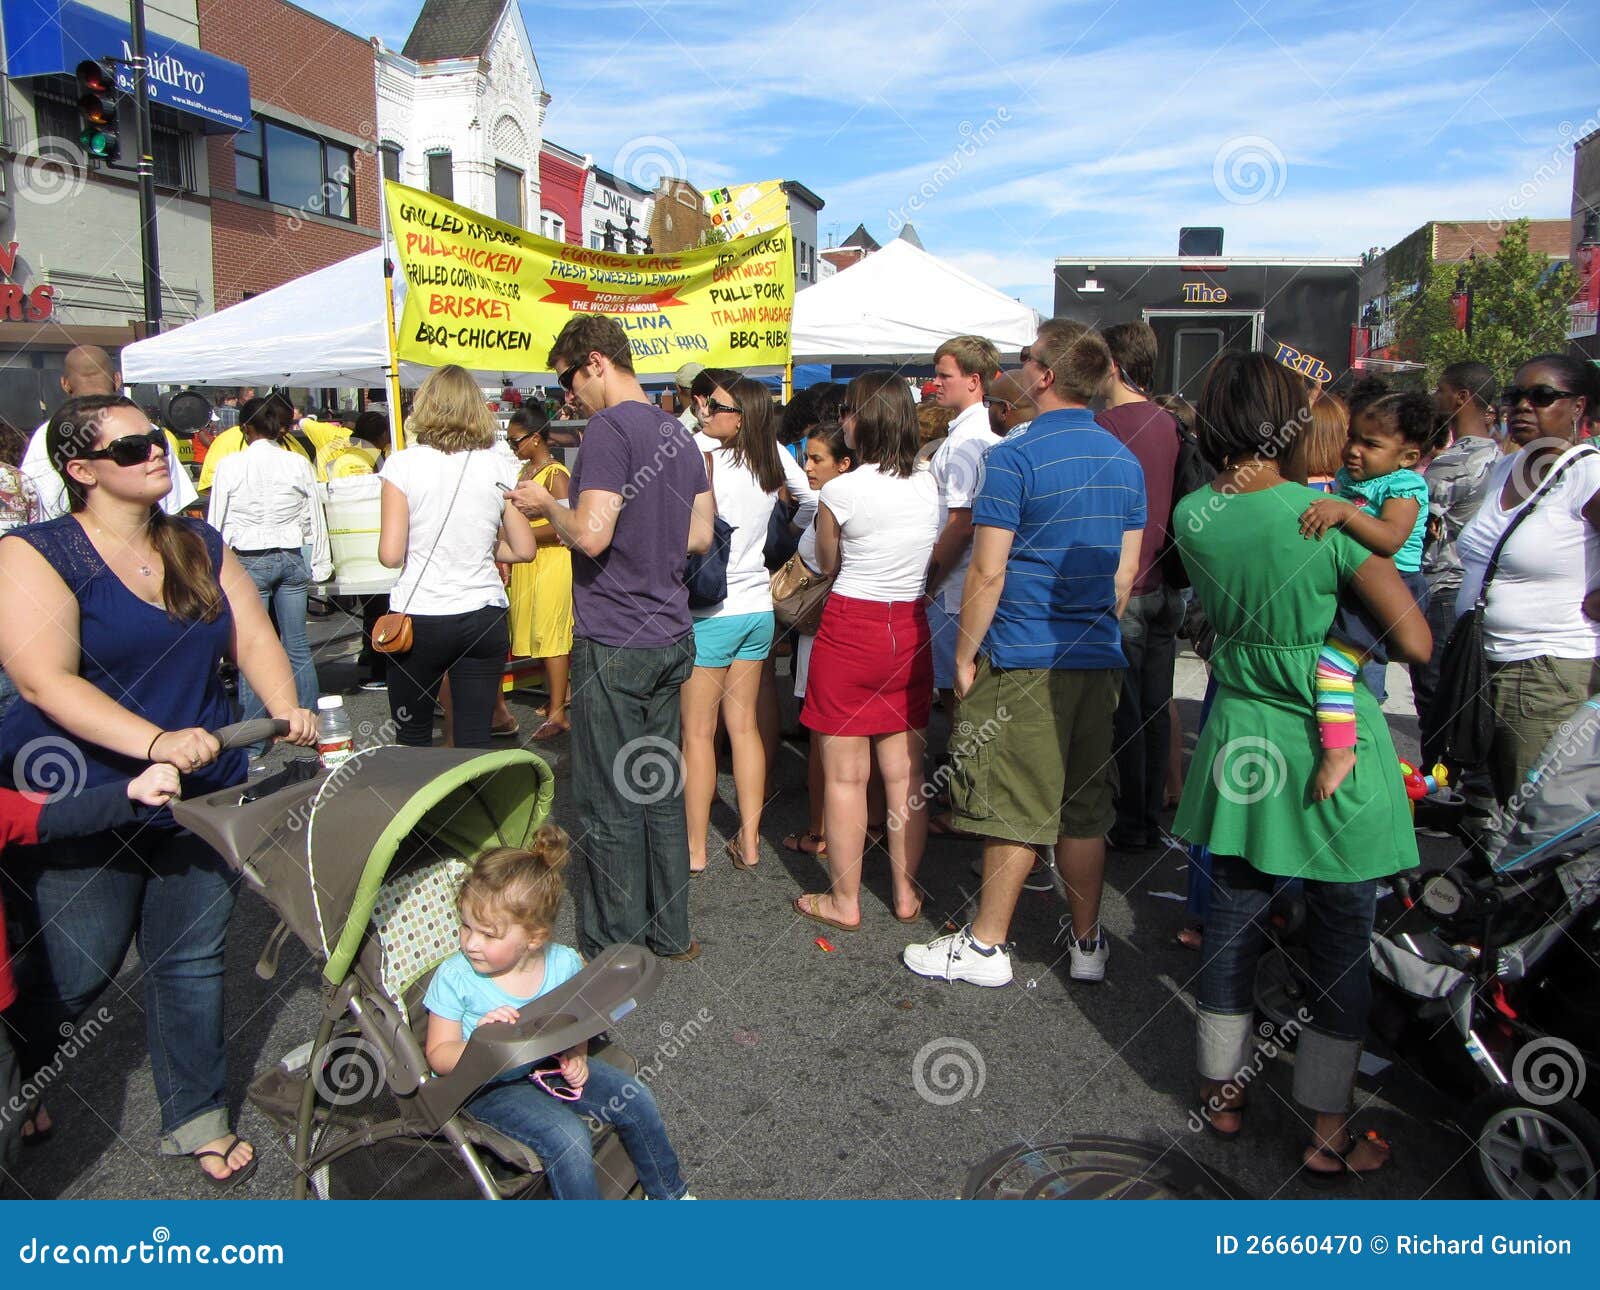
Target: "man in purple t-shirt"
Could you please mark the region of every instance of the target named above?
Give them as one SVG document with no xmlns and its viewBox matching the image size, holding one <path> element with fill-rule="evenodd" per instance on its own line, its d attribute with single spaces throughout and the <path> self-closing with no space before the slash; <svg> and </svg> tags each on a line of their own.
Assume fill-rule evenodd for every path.
<svg viewBox="0 0 1600 1290">
<path fill-rule="evenodd" d="M 578 904 L 578 946 L 586 957 L 613 943 L 643 943 L 663 957 L 687 961 L 700 953 L 688 930 L 689 869 L 680 749 L 679 689 L 693 669 L 694 647 L 684 574 L 687 555 L 710 549 L 715 511 L 702 456 L 681 423 L 650 403 L 635 376 L 627 334 L 614 318 L 580 315 L 563 327 L 547 358 L 566 392 L 591 412 L 570 486 L 570 509 L 534 481 L 521 482 L 511 496 L 526 516 L 548 519 L 573 556 L 574 640 L 572 655 L 573 774 L 575 799 L 585 830 L 575 844 L 587 876 Z"/>
<path fill-rule="evenodd" d="M 1157 345 L 1154 330 L 1145 322 L 1110 325 L 1101 332 L 1113 358 L 1113 374 L 1106 391 L 1106 406 L 1095 419 L 1135 455 L 1144 473 L 1147 512 L 1137 575 L 1120 627 L 1127 664 L 1113 730 L 1119 784 L 1116 800 L 1116 822 L 1108 838 L 1115 850 L 1141 850 L 1159 841 L 1170 739 L 1168 707 L 1173 694 L 1177 631 L 1184 615 L 1181 595 L 1166 584 L 1158 558 L 1167 542 L 1179 441 L 1175 418 L 1147 398 L 1154 379 Z"/>
</svg>

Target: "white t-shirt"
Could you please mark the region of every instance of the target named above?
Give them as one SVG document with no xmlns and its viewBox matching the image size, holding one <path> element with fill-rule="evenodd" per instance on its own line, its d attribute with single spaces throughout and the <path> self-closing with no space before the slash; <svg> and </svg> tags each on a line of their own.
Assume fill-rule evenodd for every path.
<svg viewBox="0 0 1600 1290">
<path fill-rule="evenodd" d="M 46 444 L 47 422 L 38 427 L 32 436 L 21 463 L 21 471 L 33 488 L 38 500 L 40 520 L 54 519 L 69 512 L 69 500 L 63 479 L 50 464 Z M 171 488 L 160 504 L 168 515 L 177 515 L 193 505 L 198 497 L 194 484 L 178 457 L 176 440 L 169 430 L 166 435 L 168 443 L 168 463 L 171 476 Z"/>
<path fill-rule="evenodd" d="M 842 541 L 841 567 L 832 591 L 846 597 L 888 603 L 918 600 L 923 594 L 928 563 L 939 529 L 939 496 L 931 470 L 921 465 L 907 479 L 886 475 L 875 465 L 863 465 L 824 484 L 819 497 L 839 523 Z"/>
<path fill-rule="evenodd" d="M 389 597 L 394 611 L 428 615 L 460 614 L 491 606 L 507 606 L 508 599 L 493 558 L 507 501 L 496 482 L 512 483 L 501 455 L 485 450 L 448 454 L 426 445 L 416 445 L 392 454 L 382 467 L 381 478 L 406 495 L 409 512 L 407 561 Z"/>
<path fill-rule="evenodd" d="M 942 533 L 952 509 L 970 509 L 982 479 L 983 459 L 990 447 L 1001 441 L 991 431 L 987 407 L 981 402 L 965 410 L 951 421 L 947 435 L 931 459 L 931 468 L 940 493 L 939 528 Z M 971 557 L 972 546 L 969 540 L 957 563 L 940 585 L 937 596 L 947 612 L 959 613 L 964 582 Z"/>
<path fill-rule="evenodd" d="M 1600 450 L 1580 447 L 1569 450 L 1551 468 L 1552 472 L 1575 454 L 1583 454 L 1569 466 L 1556 487 L 1541 494 L 1533 512 L 1519 524 L 1503 552 L 1489 590 L 1483 624 L 1486 653 L 1491 661 L 1503 663 L 1545 656 L 1574 659 L 1600 658 L 1600 624 L 1582 614 L 1582 600 L 1600 586 L 1600 538 L 1581 510 L 1600 490 Z M 1461 532 L 1457 547 L 1465 575 L 1457 600 L 1457 616 L 1472 610 L 1494 549 L 1515 515 L 1528 503 L 1503 511 L 1499 500 L 1507 477 L 1524 461 L 1522 452 L 1501 460 L 1490 476 L 1484 502 Z"/>
<path fill-rule="evenodd" d="M 702 619 L 768 612 L 772 609 L 770 582 L 763 554 L 770 519 L 778 494 L 766 493 L 747 466 L 735 462 L 729 449 L 719 446 L 710 454 L 712 487 L 718 515 L 733 527 L 728 562 L 726 599 L 712 609 L 692 609 L 693 618 Z"/>
</svg>

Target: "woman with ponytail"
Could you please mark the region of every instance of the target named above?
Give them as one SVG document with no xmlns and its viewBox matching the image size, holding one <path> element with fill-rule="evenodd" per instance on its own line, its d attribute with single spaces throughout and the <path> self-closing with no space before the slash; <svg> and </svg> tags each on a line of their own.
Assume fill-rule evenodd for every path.
<svg viewBox="0 0 1600 1290">
<path fill-rule="evenodd" d="M 298 704 L 292 669 L 250 578 L 212 527 L 161 511 L 171 480 L 165 437 L 130 399 L 95 394 L 67 400 L 48 424 L 46 450 L 70 498 L 68 515 L 13 531 L 0 540 L 0 601 L 12 608 L 0 621 L 0 661 L 21 693 L 0 734 L 0 774 L 19 788 L 59 796 L 135 775 L 148 762 L 167 762 L 180 771 L 184 798 L 241 783 L 248 775 L 243 751 L 222 752 L 210 731 L 230 722 L 231 708 L 217 669 L 224 657 L 233 660 L 270 715 L 290 722 L 289 741 L 308 746 L 315 741 L 315 718 Z M 236 886 L 218 856 L 162 809 L 133 827 L 57 845 L 7 867 L 34 967 L 6 1020 L 19 1035 L 24 1080 L 50 1060 L 61 1031 L 94 1003 L 117 973 L 136 934 L 145 976 L 148 1040 L 162 1117 L 161 1152 L 193 1156 L 212 1183 L 236 1185 L 254 1171 L 253 1148 L 229 1131 L 223 1018 L 223 949 Z M 30 1121 L 35 1135 L 49 1129 L 39 1108 Z"/>
</svg>

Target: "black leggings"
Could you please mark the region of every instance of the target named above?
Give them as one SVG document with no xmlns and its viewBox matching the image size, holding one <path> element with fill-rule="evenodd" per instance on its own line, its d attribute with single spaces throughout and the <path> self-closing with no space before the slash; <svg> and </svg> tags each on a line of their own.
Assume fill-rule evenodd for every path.
<svg viewBox="0 0 1600 1290">
<path fill-rule="evenodd" d="M 490 747 L 493 713 L 509 650 L 506 608 L 491 606 L 474 611 L 449 615 L 413 615 L 413 648 L 405 653 L 388 655 L 388 699 L 396 730 L 396 742 L 404 746 L 431 746 L 434 708 L 443 678 L 448 675 L 451 685 L 454 745 L 465 748 Z"/>
</svg>

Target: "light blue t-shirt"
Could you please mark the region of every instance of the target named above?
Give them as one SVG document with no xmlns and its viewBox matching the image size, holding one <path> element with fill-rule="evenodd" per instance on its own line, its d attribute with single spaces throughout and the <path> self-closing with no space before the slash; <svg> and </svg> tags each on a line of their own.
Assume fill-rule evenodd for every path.
<svg viewBox="0 0 1600 1290">
<path fill-rule="evenodd" d="M 1125 533 L 1143 529 L 1146 522 L 1145 480 L 1137 459 L 1084 408 L 1045 412 L 989 450 L 972 510 L 973 525 L 1007 529 L 1015 535 L 998 606 L 981 649 L 993 667 L 1009 669 L 1106 669 L 1126 666 L 1115 608 L 1115 578 Z"/>
<path fill-rule="evenodd" d="M 545 950 L 545 977 L 537 994 L 526 998 L 512 996 L 498 986 L 492 979 L 477 972 L 466 957 L 459 951 L 440 965 L 426 991 L 423 1004 L 428 1011 L 442 1018 L 460 1020 L 463 1039 L 468 1039 L 484 1014 L 500 1006 L 520 1008 L 575 976 L 582 970 L 583 964 L 576 951 L 564 945 L 551 943 Z"/>
<path fill-rule="evenodd" d="M 1412 530 L 1406 541 L 1393 557 L 1397 571 L 1412 573 L 1420 572 L 1430 503 L 1428 483 L 1419 472 L 1402 468 L 1373 479 L 1355 481 L 1342 466 L 1335 476 L 1334 491 L 1341 499 L 1357 503 L 1370 515 L 1380 517 L 1384 503 L 1391 498 L 1407 498 L 1418 502 L 1418 514 Z"/>
</svg>

